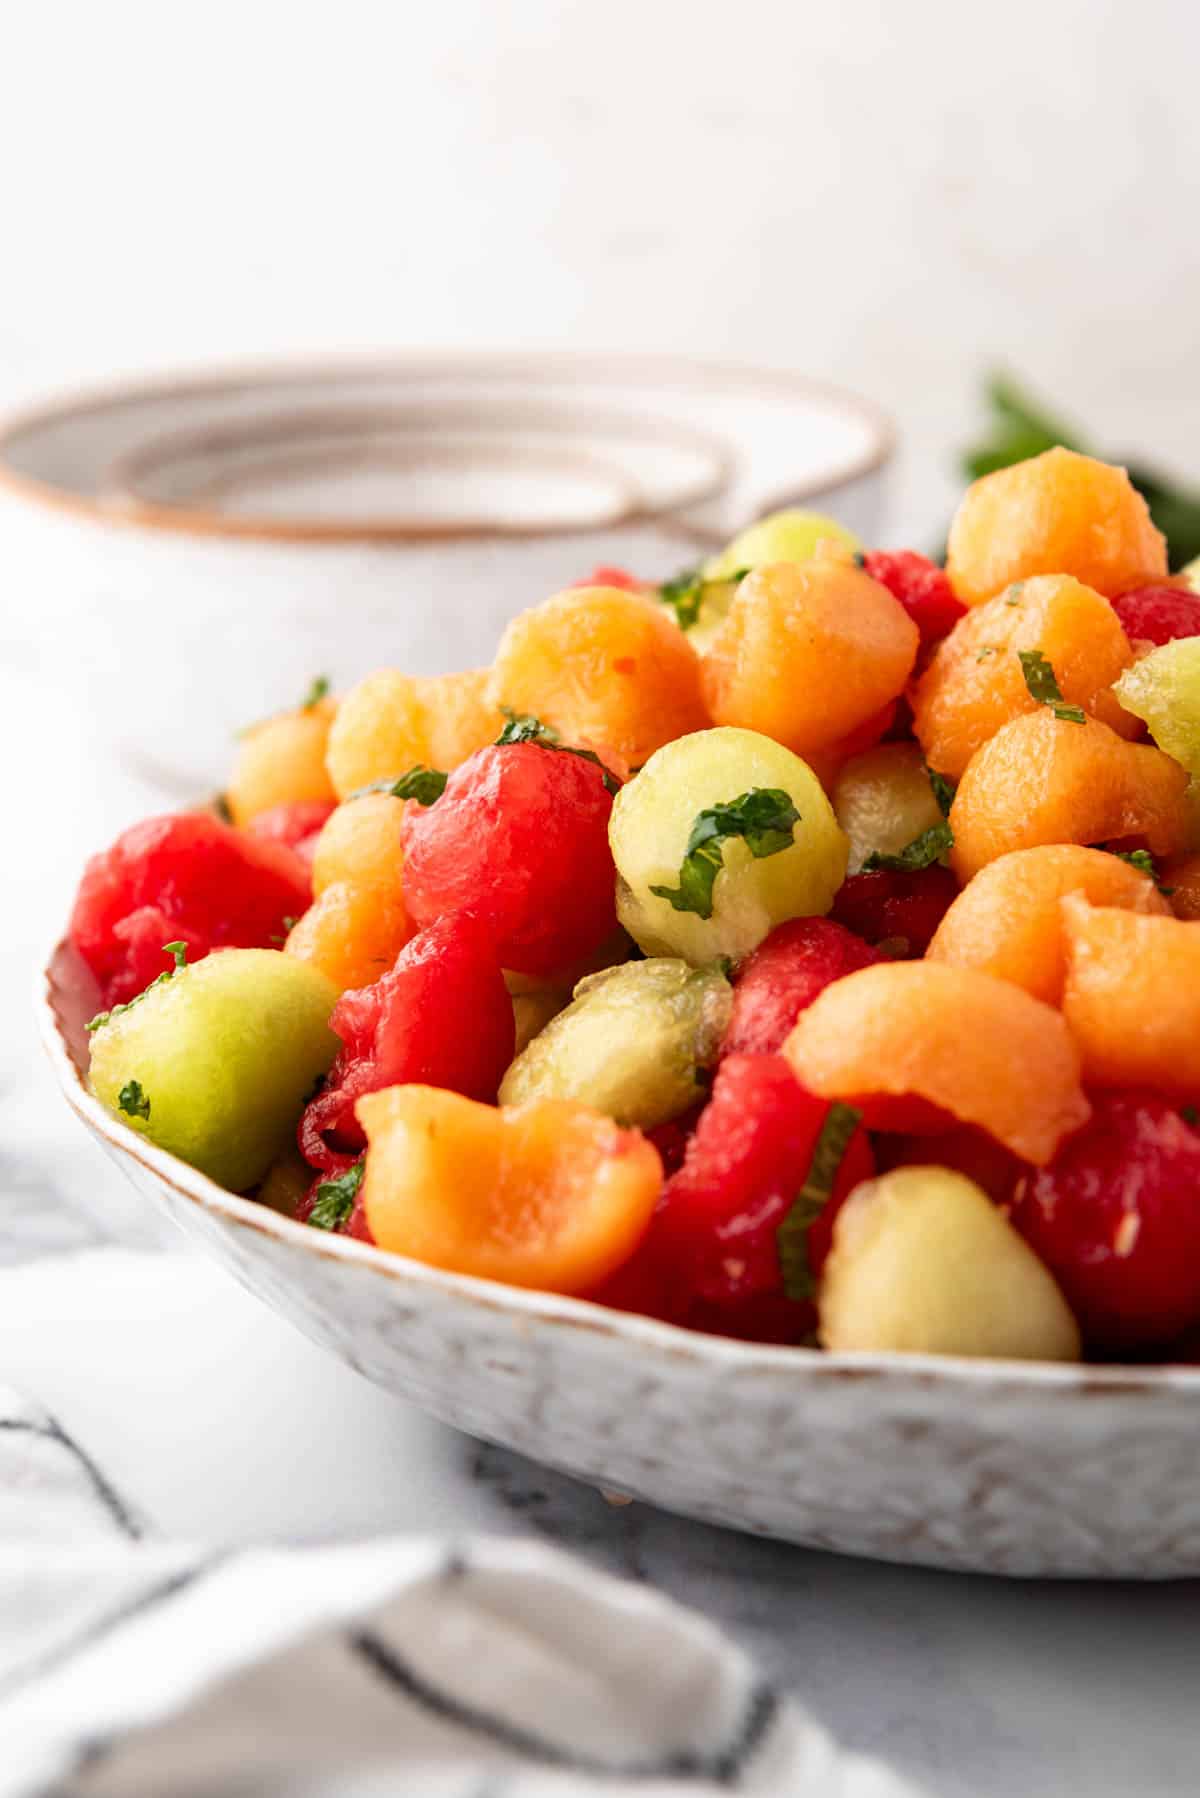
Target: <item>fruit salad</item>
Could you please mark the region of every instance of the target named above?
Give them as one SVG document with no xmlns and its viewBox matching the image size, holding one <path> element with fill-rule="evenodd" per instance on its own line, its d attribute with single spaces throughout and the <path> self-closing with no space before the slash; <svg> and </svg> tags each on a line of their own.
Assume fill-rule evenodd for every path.
<svg viewBox="0 0 1200 1798">
<path fill-rule="evenodd" d="M 1040 1359 L 1195 1357 L 1200 1315 L 1200 590 L 1168 569 L 1165 545 L 1124 471 L 1062 448 L 977 480 L 960 502 L 943 567 L 914 551 L 867 548 L 834 520 L 795 510 L 761 519 L 704 564 L 660 581 L 605 567 L 513 618 L 490 667 L 426 678 L 380 669 L 337 696 L 319 679 L 298 706 L 243 731 L 219 806 L 137 823 L 86 866 L 69 931 L 99 993 L 90 1027 L 92 1092 L 128 1129 L 319 1234 L 348 1236 L 446 1271 L 579 1297 L 688 1328 L 781 1345 Z"/>
</svg>

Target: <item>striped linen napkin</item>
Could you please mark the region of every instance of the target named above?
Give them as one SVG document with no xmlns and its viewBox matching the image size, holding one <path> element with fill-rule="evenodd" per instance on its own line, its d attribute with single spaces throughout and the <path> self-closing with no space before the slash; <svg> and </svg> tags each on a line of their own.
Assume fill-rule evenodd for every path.
<svg viewBox="0 0 1200 1798">
<path fill-rule="evenodd" d="M 136 1507 L 49 1414 L 0 1388 L 0 1798 L 57 1793 L 76 1798 L 384 1798 L 546 1798 L 567 1792 L 624 1794 L 785 1793 L 791 1798 L 900 1798 L 913 1790 L 877 1763 L 839 1752 L 829 1737 L 758 1678 L 746 1657 L 703 1619 L 643 1587 L 594 1572 L 559 1552 L 523 1543 L 396 1538 L 336 1547 L 210 1551 L 153 1539 Z"/>
</svg>

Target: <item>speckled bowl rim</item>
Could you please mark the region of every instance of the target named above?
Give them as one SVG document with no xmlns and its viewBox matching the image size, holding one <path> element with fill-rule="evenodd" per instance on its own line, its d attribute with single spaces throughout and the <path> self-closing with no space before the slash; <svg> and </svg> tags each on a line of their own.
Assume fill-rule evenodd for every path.
<svg viewBox="0 0 1200 1798">
<path fill-rule="evenodd" d="M 1200 1395 L 1200 1368 L 1179 1364 L 1076 1364 L 907 1353 L 832 1353 L 804 1347 L 749 1343 L 668 1324 L 590 1302 L 448 1272 L 346 1237 L 318 1232 L 253 1200 L 229 1193 L 199 1171 L 151 1143 L 110 1114 L 89 1091 L 68 1042 L 56 997 L 60 984 L 55 964 L 74 953 L 65 938 L 58 938 L 36 978 L 34 1000 L 41 1039 L 66 1102 L 90 1131 L 119 1156 L 148 1170 L 183 1199 L 231 1225 L 300 1245 L 311 1254 L 366 1265 L 403 1286 L 421 1286 L 547 1330 L 585 1330 L 623 1340 L 655 1355 L 728 1369 L 776 1374 L 802 1361 L 809 1377 L 827 1375 L 831 1381 L 896 1383 L 899 1387 L 1021 1385 L 1066 1397 L 1101 1397 L 1116 1393 L 1183 1391 Z"/>
<path fill-rule="evenodd" d="M 883 469 L 895 454 L 898 434 L 888 414 L 871 400 L 837 384 L 784 369 L 667 352 L 615 352 L 564 349 L 540 351 L 432 348 L 235 362 L 203 372 L 166 373 L 92 387 L 13 411 L 0 419 L 0 491 L 94 523 L 188 535 L 293 543 L 383 542 L 399 545 L 475 538 L 502 540 L 586 535 L 587 526 L 546 520 L 515 526 L 446 526 L 435 521 L 329 520 L 313 516 L 259 517 L 145 500 L 114 506 L 103 497 L 78 494 L 20 470 L 10 459 L 16 442 L 29 432 L 132 399 L 192 395 L 329 377 L 366 378 L 377 371 L 413 371 L 418 374 L 469 374 L 517 380 L 543 369 L 597 378 L 667 373 L 688 381 L 773 388 L 824 402 L 852 416 L 868 434 L 864 447 L 831 460 L 821 472 L 786 488 L 787 504 L 801 504 L 828 497 Z M 606 529 L 672 521 L 702 544 L 719 547 L 724 535 L 689 523 L 684 508 L 637 504 L 605 522 Z"/>
</svg>

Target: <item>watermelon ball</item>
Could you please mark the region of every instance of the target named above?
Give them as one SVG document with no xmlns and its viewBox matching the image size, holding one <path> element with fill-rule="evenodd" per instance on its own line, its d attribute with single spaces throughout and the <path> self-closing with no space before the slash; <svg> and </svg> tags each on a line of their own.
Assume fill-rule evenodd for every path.
<svg viewBox="0 0 1200 1798">
<path fill-rule="evenodd" d="M 1000 1206 L 1009 1205 L 1020 1177 L 1029 1171 L 1029 1165 L 977 1126 L 963 1125 L 934 1106 L 928 1106 L 925 1119 L 927 1127 L 925 1134 L 876 1134 L 874 1145 L 881 1172 L 908 1165 L 926 1166 L 932 1164 L 963 1174 Z M 882 1114 L 878 1097 L 864 1107 L 864 1122 L 875 1129 L 874 1117 Z M 915 1104 L 911 1097 L 891 1102 L 894 1117 L 902 1106 Z"/>
<path fill-rule="evenodd" d="M 78 889 L 69 926 L 70 940 L 99 981 L 103 1008 L 128 1001 L 175 964 L 163 945 L 183 941 L 192 964 L 217 947 L 277 947 L 311 898 L 308 870 L 302 859 L 286 845 L 249 836 L 205 812 L 153 817 L 126 830 L 110 848 L 90 858 Z"/>
<path fill-rule="evenodd" d="M 404 899 L 409 916 L 419 927 L 469 909 L 492 931 L 502 967 L 528 975 L 550 976 L 589 957 L 616 927 L 615 871 L 608 840 L 612 777 L 593 759 L 529 741 L 483 748 L 450 773 L 443 795 L 428 807 L 409 806 L 402 825 Z"/>
<path fill-rule="evenodd" d="M 1169 1101 L 1151 1093 L 1126 1091 L 1092 1095 L 1093 1114 L 1089 1122 L 1067 1139 L 1047 1168 L 1030 1170 L 1018 1184 L 1011 1221 L 1053 1273 L 1078 1320 L 1089 1352 L 1122 1355 L 1157 1347 L 1200 1325 L 1200 1133 Z"/>
<path fill-rule="evenodd" d="M 358 1097 L 393 1085 L 415 1083 L 447 1088 L 477 1100 L 494 1101 L 500 1080 L 515 1050 L 514 1013 L 489 929 L 471 914 L 456 914 L 429 927 L 405 944 L 391 970 L 370 986 L 344 992 L 333 1009 L 329 1024 L 342 1043 L 324 1089 L 307 1105 L 297 1134 L 302 1153 L 312 1166 L 340 1170 L 356 1157 L 365 1139 L 353 1111 Z"/>
<path fill-rule="evenodd" d="M 831 918 L 871 945 L 887 943 L 902 957 L 921 957 L 960 888 L 952 872 L 938 863 L 914 872 L 881 869 L 849 876 L 835 896 Z"/>
<path fill-rule="evenodd" d="M 904 608 L 918 628 L 922 649 L 926 649 L 946 635 L 966 613 L 967 608 L 956 598 L 944 569 L 923 555 L 911 550 L 891 551 L 876 550 L 866 553 L 863 567 L 870 576 L 888 589 Z"/>
<path fill-rule="evenodd" d="M 669 1119 L 644 1133 L 657 1150 L 665 1176 L 677 1171 L 682 1165 L 688 1144 L 704 1109 L 704 1105 L 695 1105 L 676 1117 Z"/>
<path fill-rule="evenodd" d="M 1185 587 L 1159 583 L 1138 588 L 1113 598 L 1110 602 L 1130 640 L 1150 641 L 1158 647 L 1177 639 L 1200 635 L 1200 594 Z"/>
<path fill-rule="evenodd" d="M 893 699 L 868 718 L 854 730 L 830 746 L 830 753 L 843 761 L 864 753 L 875 746 L 895 730 L 900 701 Z"/>
<path fill-rule="evenodd" d="M 687 1145 L 682 1167 L 668 1180 L 646 1236 L 632 1260 L 597 1298 L 712 1331 L 766 1341 L 800 1341 L 816 1324 L 812 1293 L 829 1250 L 835 1212 L 853 1187 L 874 1173 L 874 1161 L 865 1131 L 855 1127 L 835 1169 L 827 1201 L 807 1228 L 803 1257 L 810 1277 L 801 1296 L 788 1295 L 777 1232 L 811 1174 L 817 1143 L 834 1107 L 802 1089 L 781 1056 L 734 1054 L 721 1063 L 710 1098 Z"/>
<path fill-rule="evenodd" d="M 571 583 L 572 588 L 599 587 L 610 587 L 633 592 L 639 592 L 645 589 L 646 584 L 624 569 L 613 565 L 597 565 L 589 576 Z"/>
<path fill-rule="evenodd" d="M 333 801 L 310 800 L 283 802 L 254 815 L 242 828 L 253 837 L 283 844 L 297 851 L 311 868 L 317 836 L 335 808 Z"/>
<path fill-rule="evenodd" d="M 826 918 L 803 917 L 781 924 L 747 957 L 735 974 L 732 1016 L 722 1046 L 722 1054 L 771 1054 L 778 1050 L 799 1016 L 828 985 L 847 974 L 881 959 L 872 947 L 841 925 Z"/>
</svg>

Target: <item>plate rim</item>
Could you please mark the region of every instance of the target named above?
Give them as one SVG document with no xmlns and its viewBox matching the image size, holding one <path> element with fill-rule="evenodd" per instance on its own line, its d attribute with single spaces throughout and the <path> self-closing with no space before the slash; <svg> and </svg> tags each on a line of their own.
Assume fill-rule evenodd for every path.
<svg viewBox="0 0 1200 1798">
<path fill-rule="evenodd" d="M 895 454 L 899 435 L 889 413 L 874 401 L 834 382 L 767 365 L 655 351 L 460 349 L 433 347 L 234 360 L 203 370 L 169 370 L 83 387 L 5 413 L 0 419 L 0 491 L 89 522 L 197 537 L 292 543 L 389 543 L 397 545 L 477 539 L 497 541 L 577 537 L 591 528 L 552 520 L 474 526 L 381 518 L 342 521 L 302 515 L 285 519 L 133 499 L 117 504 L 110 496 L 77 494 L 14 466 L 11 457 L 19 440 L 31 432 L 133 402 L 343 378 L 365 379 L 382 372 L 487 374 L 516 380 L 542 369 L 589 371 L 599 378 L 636 374 L 649 378 L 656 369 L 693 385 L 715 382 L 728 386 L 765 386 L 819 399 L 850 415 L 867 430 L 868 443 L 787 492 L 788 503 L 806 504 L 880 472 Z M 686 518 L 686 510 L 638 504 L 606 523 L 604 529 L 631 528 L 670 518 L 701 543 L 718 546 L 725 538 Z"/>
<path fill-rule="evenodd" d="M 666 1357 L 714 1367 L 728 1372 L 774 1376 L 789 1369 L 834 1382 L 871 1383 L 898 1388 L 1003 1386 L 1063 1398 L 1200 1394 L 1200 1368 L 1181 1363 L 1071 1363 L 877 1351 L 831 1352 L 794 1345 L 757 1344 L 700 1331 L 617 1310 L 589 1300 L 508 1285 L 481 1277 L 450 1272 L 348 1237 L 316 1231 L 256 1201 L 226 1191 L 200 1171 L 153 1144 L 111 1115 L 89 1091 L 68 1042 L 56 998 L 59 961 L 78 955 L 66 936 L 56 932 L 50 952 L 38 966 L 33 999 L 40 1037 L 63 1096 L 78 1118 L 117 1155 L 135 1162 L 170 1187 L 175 1194 L 227 1224 L 256 1231 L 317 1256 L 365 1266 L 401 1285 L 417 1285 L 539 1327 L 572 1329 L 638 1345 Z"/>
</svg>

